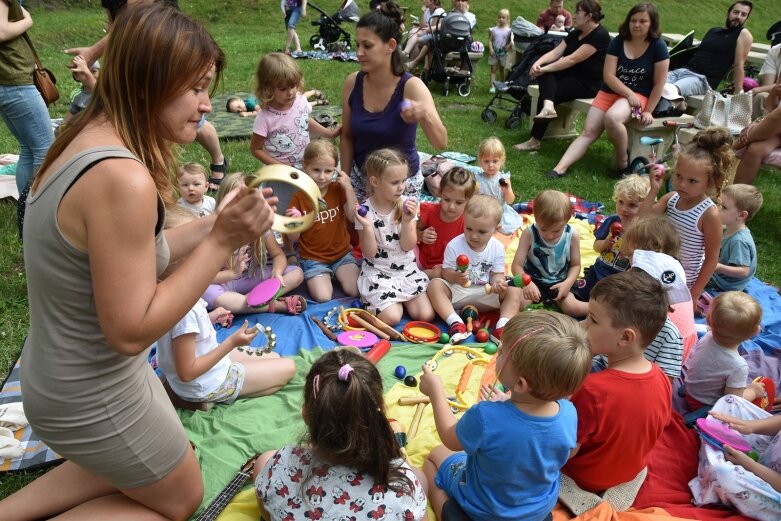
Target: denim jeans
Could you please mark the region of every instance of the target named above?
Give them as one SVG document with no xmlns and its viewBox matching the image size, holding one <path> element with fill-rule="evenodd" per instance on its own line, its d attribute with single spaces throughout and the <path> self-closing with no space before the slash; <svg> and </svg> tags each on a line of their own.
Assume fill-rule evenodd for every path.
<svg viewBox="0 0 781 521">
<path fill-rule="evenodd" d="M 54 138 L 49 112 L 42 98 L 34 85 L 0 85 L 0 115 L 11 132 L 20 144 L 20 150 L 16 173 L 16 183 L 20 193 L 31 180 L 43 161 L 45 155 Z"/>
</svg>

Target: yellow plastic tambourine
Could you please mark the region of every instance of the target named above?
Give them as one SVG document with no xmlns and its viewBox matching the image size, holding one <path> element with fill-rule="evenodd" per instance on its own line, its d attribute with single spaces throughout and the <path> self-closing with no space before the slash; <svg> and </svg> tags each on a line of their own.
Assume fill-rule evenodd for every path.
<svg viewBox="0 0 781 521">
<path fill-rule="evenodd" d="M 314 224 L 319 206 L 320 190 L 314 181 L 305 173 L 290 166 L 278 164 L 264 166 L 256 171 L 255 175 L 248 185 L 251 188 L 255 188 L 263 183 L 276 181 L 293 185 L 306 194 L 312 205 L 313 210 L 303 215 L 295 217 L 275 214 L 272 226 L 272 230 L 285 234 L 294 233 L 300 233 L 307 230 Z"/>
</svg>

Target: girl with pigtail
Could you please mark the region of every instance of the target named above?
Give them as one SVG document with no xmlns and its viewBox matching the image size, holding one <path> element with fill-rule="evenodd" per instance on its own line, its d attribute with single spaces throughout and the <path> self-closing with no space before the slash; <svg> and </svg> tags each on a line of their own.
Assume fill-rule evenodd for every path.
<svg viewBox="0 0 781 521">
<path fill-rule="evenodd" d="M 325 354 L 313 364 L 306 378 L 302 411 L 307 433 L 301 443 L 266 452 L 255 463 L 255 490 L 262 518 L 267 521 L 286 519 L 300 520 L 349 518 L 378 519 L 391 512 L 401 519 L 426 520 L 426 499 L 424 481 L 402 458 L 401 449 L 385 414 L 382 380 L 377 368 L 361 354 L 351 348 L 338 348 Z"/>
<path fill-rule="evenodd" d="M 709 127 L 697 133 L 692 141 L 685 146 L 676 162 L 672 176 L 674 190 L 654 202 L 664 175 L 664 168 L 660 165 L 652 166 L 649 176 L 650 190 L 641 208 L 640 215 L 665 215 L 674 223 L 680 234 L 681 243 L 679 259 L 684 269 L 693 302 L 697 301 L 714 272 L 718 260 L 722 235 L 722 224 L 718 208 L 710 196 L 712 194 L 718 202 L 729 171 L 735 161 L 735 155 L 732 149 L 732 136 L 725 127 Z"/>
</svg>

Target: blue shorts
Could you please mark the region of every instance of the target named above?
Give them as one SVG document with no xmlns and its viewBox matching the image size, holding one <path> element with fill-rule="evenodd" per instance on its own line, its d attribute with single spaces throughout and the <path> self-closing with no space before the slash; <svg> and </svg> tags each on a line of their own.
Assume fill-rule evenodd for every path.
<svg viewBox="0 0 781 521">
<path fill-rule="evenodd" d="M 299 259 L 300 265 L 304 273 L 305 281 L 320 275 L 327 274 L 332 277 L 333 277 L 338 269 L 345 265 L 352 264 L 359 266 L 357 260 L 353 257 L 352 253 L 348 251 L 346 254 L 332 263 L 328 264 L 313 260 L 303 259 Z"/>
<path fill-rule="evenodd" d="M 466 452 L 458 452 L 451 455 L 444 460 L 440 466 L 436 475 L 435 480 L 436 485 L 443 490 L 447 494 L 449 498 L 461 497 L 459 487 L 465 484 L 465 472 L 467 457 Z"/>
<path fill-rule="evenodd" d="M 300 8 L 295 8 L 288 10 L 286 8 L 285 15 L 285 23 L 286 27 L 294 30 L 301 16 L 301 12 Z"/>
</svg>

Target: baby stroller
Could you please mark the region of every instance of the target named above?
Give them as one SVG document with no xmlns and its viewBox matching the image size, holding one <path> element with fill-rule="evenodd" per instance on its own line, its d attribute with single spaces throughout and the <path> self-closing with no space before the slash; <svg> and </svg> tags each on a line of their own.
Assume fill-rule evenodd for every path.
<svg viewBox="0 0 781 521">
<path fill-rule="evenodd" d="M 309 41 L 311 47 L 316 50 L 334 52 L 347 51 L 351 49 L 351 38 L 350 34 L 346 32 L 336 20 L 319 7 L 311 2 L 308 2 L 308 6 L 321 13 L 319 20 L 311 22 L 313 26 L 319 26 L 318 33 L 312 36 Z"/>
<path fill-rule="evenodd" d="M 444 95 L 448 95 L 451 83 L 457 85 L 458 94 L 466 98 L 471 92 L 471 83 L 473 72 L 473 67 L 469 57 L 469 50 L 471 43 L 471 26 L 469 20 L 460 12 L 451 12 L 441 17 L 438 30 L 432 33 L 432 45 L 431 49 L 432 57 L 430 70 L 423 73 L 421 79 L 426 83 L 432 80 L 444 84 L 443 90 Z M 446 67 L 446 57 L 449 52 L 459 52 L 461 67 Z"/>
<path fill-rule="evenodd" d="M 520 127 L 531 113 L 531 97 L 526 90 L 533 81 L 528 73 L 535 61 L 558 45 L 561 40 L 561 36 L 549 35 L 545 34 L 537 37 L 526 47 L 521 60 L 510 69 L 506 82 L 495 82 L 496 92 L 485 108 L 481 113 L 481 118 L 484 122 L 493 123 L 497 118 L 497 109 L 511 112 L 504 125 L 509 129 L 514 130 Z M 509 109 L 504 106 L 504 102 L 510 102 L 513 107 Z"/>
</svg>

